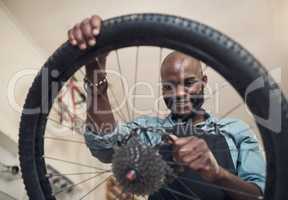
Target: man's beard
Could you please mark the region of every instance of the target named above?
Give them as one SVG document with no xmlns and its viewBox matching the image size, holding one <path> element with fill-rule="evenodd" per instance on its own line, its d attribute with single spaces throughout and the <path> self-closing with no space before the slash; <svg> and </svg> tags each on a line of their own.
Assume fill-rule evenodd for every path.
<svg viewBox="0 0 288 200">
<path fill-rule="evenodd" d="M 192 109 L 190 112 L 186 113 L 176 113 L 175 111 L 176 103 L 180 101 L 183 101 L 183 97 L 172 96 L 164 97 L 164 101 L 168 109 L 170 109 L 172 112 L 172 117 L 176 119 L 180 119 L 184 120 L 193 118 L 197 115 L 203 113 L 203 111 L 201 108 L 204 103 L 204 87 L 202 87 L 201 91 L 197 94 L 190 94 L 189 100 L 188 100 L 192 105 Z"/>
</svg>

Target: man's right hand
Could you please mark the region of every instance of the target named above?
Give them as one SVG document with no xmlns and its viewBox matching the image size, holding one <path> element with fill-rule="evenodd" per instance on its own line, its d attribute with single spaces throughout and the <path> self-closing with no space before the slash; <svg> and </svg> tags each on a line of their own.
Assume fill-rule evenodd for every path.
<svg viewBox="0 0 288 200">
<path fill-rule="evenodd" d="M 106 186 L 106 194 L 107 200 L 130 200 L 135 199 L 132 194 L 129 194 L 122 191 L 122 187 L 118 184 L 115 178 L 116 177 L 112 177 L 108 179 Z"/>
<path fill-rule="evenodd" d="M 68 39 L 71 44 L 75 46 L 78 46 L 81 50 L 85 50 L 88 46 L 94 46 L 96 43 L 97 36 L 99 35 L 101 28 L 101 24 L 102 20 L 99 16 L 95 15 L 85 19 L 79 23 L 75 24 L 73 28 L 71 28 L 68 32 Z"/>
</svg>

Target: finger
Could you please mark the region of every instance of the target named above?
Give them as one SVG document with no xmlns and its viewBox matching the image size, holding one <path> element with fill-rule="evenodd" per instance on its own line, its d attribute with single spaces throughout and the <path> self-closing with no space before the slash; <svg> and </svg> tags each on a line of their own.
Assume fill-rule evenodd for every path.
<svg viewBox="0 0 288 200">
<path fill-rule="evenodd" d="M 193 151 L 196 146 L 197 138 L 193 137 L 188 137 L 184 138 L 181 138 L 176 141 L 175 142 L 175 146 L 174 144 L 173 149 L 176 153 L 176 154 L 183 155 L 187 154 L 192 151 Z M 178 140 L 182 139 L 181 140 L 181 141 Z"/>
<path fill-rule="evenodd" d="M 100 33 L 102 18 L 97 15 L 93 15 L 90 20 L 90 24 L 92 28 L 92 32 L 94 36 L 96 36 Z"/>
<path fill-rule="evenodd" d="M 183 155 L 185 156 L 180 157 L 180 161 L 185 164 L 188 165 L 193 162 L 196 161 L 198 160 L 196 159 L 200 159 L 203 155 L 203 153 L 201 152 L 196 152 L 198 153 Z"/>
<path fill-rule="evenodd" d="M 170 136 L 169 134 L 167 138 L 168 140 L 169 145 L 170 144 L 174 144 L 175 142 L 178 138 L 177 136 L 170 134 Z"/>
<path fill-rule="evenodd" d="M 73 33 L 74 37 L 75 38 L 80 49 L 82 49 L 82 50 L 87 48 L 87 46 L 86 42 L 83 37 L 82 31 L 81 30 L 80 25 L 79 23 L 75 25 L 73 29 Z"/>
<path fill-rule="evenodd" d="M 177 148 L 175 154 L 174 152 L 175 159 L 176 159 L 181 162 L 186 163 L 186 164 L 195 160 L 209 152 L 209 149 L 206 143 L 203 139 L 200 139 L 196 138 L 185 144 L 184 145 Z"/>
<path fill-rule="evenodd" d="M 180 161 L 181 159 L 181 154 L 186 154 L 184 153 L 190 152 L 186 149 L 182 149 L 182 145 L 189 144 L 187 143 L 191 142 L 192 138 L 187 138 L 189 137 L 183 138 L 177 138 L 176 140 L 176 136 L 173 142 L 173 155 L 174 159 Z"/>
<path fill-rule="evenodd" d="M 110 188 L 116 185 L 116 180 L 113 176 L 108 179 L 106 184 L 107 188 L 109 188 L 110 191 Z"/>
<path fill-rule="evenodd" d="M 129 196 L 129 194 L 124 192 L 123 191 L 120 187 L 115 186 L 111 188 L 111 192 L 117 197 L 119 198 L 117 199 L 121 199 L 125 200 L 124 199 L 126 200 Z"/>
<path fill-rule="evenodd" d="M 77 46 L 77 42 L 72 32 L 72 30 L 71 28 L 68 32 L 68 39 L 71 44 L 75 46 L 76 44 Z"/>
<path fill-rule="evenodd" d="M 90 46 L 94 46 L 96 44 L 96 40 L 94 36 L 93 37 L 92 28 L 90 24 L 90 18 L 86 18 L 81 24 L 80 26 L 82 34 L 83 34 L 83 37 L 87 45 L 88 43 L 89 45 Z"/>
<path fill-rule="evenodd" d="M 204 149 L 196 151 L 194 151 L 190 149 L 184 148 L 182 148 L 180 149 L 173 154 L 175 159 L 180 162 L 187 163 L 196 159 L 204 154 L 205 154 L 206 150 Z"/>
<path fill-rule="evenodd" d="M 123 193 L 121 197 L 123 200 L 127 200 L 132 199 L 132 195 L 127 193 Z"/>
<path fill-rule="evenodd" d="M 111 192 L 112 190 L 115 194 L 119 194 L 119 196 L 122 192 L 123 191 L 119 188 L 121 187 L 115 186 L 114 186 L 111 188 Z"/>
<path fill-rule="evenodd" d="M 174 139 L 174 145 L 178 146 L 182 146 L 189 142 L 193 141 L 194 140 L 198 138 L 194 136 L 189 136 L 191 137 L 185 137 Z"/>
<path fill-rule="evenodd" d="M 114 194 L 110 192 L 108 192 L 107 195 L 107 199 L 110 200 L 117 200 L 117 196 Z"/>
<path fill-rule="evenodd" d="M 206 156 L 201 156 L 201 157 L 189 163 L 188 166 L 192 169 L 197 171 L 204 170 L 208 167 L 209 162 L 209 158 Z"/>
<path fill-rule="evenodd" d="M 189 140 L 191 141 L 179 147 L 178 150 L 179 156 L 185 156 L 189 154 L 194 154 L 200 152 L 204 153 L 208 151 L 209 149 L 206 143 L 203 139 L 192 139 L 194 140 Z"/>
</svg>

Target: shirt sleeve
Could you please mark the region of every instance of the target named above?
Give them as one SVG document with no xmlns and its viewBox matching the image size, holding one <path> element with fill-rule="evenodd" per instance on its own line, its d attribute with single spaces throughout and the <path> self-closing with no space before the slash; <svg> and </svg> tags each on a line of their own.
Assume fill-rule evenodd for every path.
<svg viewBox="0 0 288 200">
<path fill-rule="evenodd" d="M 86 128 L 86 131 L 84 132 L 84 136 L 86 144 L 88 147 L 92 155 L 98 159 L 102 162 L 106 163 L 110 163 L 112 161 L 112 157 L 114 152 L 113 150 L 113 146 L 122 141 L 130 135 L 131 130 L 140 126 L 145 127 L 150 125 L 156 123 L 156 122 L 155 118 L 147 116 L 140 116 L 133 120 L 133 121 L 125 123 L 119 123 L 113 131 L 113 132 L 106 134 L 96 133 Z M 154 134 L 148 134 L 149 140 L 148 142 L 147 139 L 142 133 L 140 137 L 140 138 L 142 142 L 149 144 L 150 141 L 154 144 L 158 143 L 160 139 Z"/>
<path fill-rule="evenodd" d="M 84 136 L 86 144 L 90 151 L 92 155 L 98 159 L 102 162 L 106 163 L 110 163 L 112 160 L 113 152 L 114 154 L 113 147 L 114 145 L 123 140 L 123 138 L 129 134 L 131 130 L 131 127 L 127 124 L 129 123 L 121 123 L 116 126 L 116 127 L 113 131 L 113 132 L 106 134 L 96 133 L 86 128 L 86 131 L 84 132 Z"/>
<path fill-rule="evenodd" d="M 107 163 L 111 163 L 113 154 L 113 146 L 121 142 L 129 137 L 132 129 L 142 127 L 159 127 L 160 119 L 154 117 L 143 115 L 145 116 L 140 116 L 130 122 L 124 123 L 119 123 L 116 127 L 111 133 L 107 134 L 96 133 L 89 130 L 87 128 L 84 134 L 85 141 L 92 155 L 98 159 L 102 162 Z M 148 131 L 145 135 L 142 131 L 139 136 L 140 141 L 145 144 L 149 144 L 155 145 L 161 143 L 161 136 L 153 132 Z"/>
<path fill-rule="evenodd" d="M 243 122 L 238 120 L 233 126 L 233 134 L 235 134 L 236 145 L 239 152 L 237 162 L 236 170 L 239 176 L 242 180 L 256 184 L 260 188 L 263 194 L 265 188 L 266 174 L 266 162 L 263 155 L 263 152 L 260 148 L 256 136 L 249 127 L 248 125 Z"/>
</svg>

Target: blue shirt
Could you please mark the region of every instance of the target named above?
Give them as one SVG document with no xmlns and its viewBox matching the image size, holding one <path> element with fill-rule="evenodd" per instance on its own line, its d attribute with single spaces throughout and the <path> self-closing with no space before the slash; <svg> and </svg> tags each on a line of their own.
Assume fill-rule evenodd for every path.
<svg viewBox="0 0 288 200">
<path fill-rule="evenodd" d="M 238 176 L 245 181 L 255 183 L 264 193 L 266 173 L 266 164 L 255 135 L 247 124 L 238 119 L 226 118 L 220 120 L 208 114 L 208 118 L 204 121 L 193 125 L 200 128 L 201 128 L 210 134 L 222 134 L 225 138 L 228 145 L 233 162 L 235 168 Z M 164 128 L 171 128 L 176 124 L 172 119 L 171 115 L 168 115 L 165 119 L 149 116 L 141 116 L 130 122 L 119 124 L 111 134 L 101 135 L 101 133 L 95 134 L 87 129 L 84 134 L 86 143 L 90 150 L 93 156 L 105 162 L 111 161 L 113 150 L 113 146 L 127 137 L 133 128 L 142 127 L 152 127 L 155 129 L 148 130 L 146 136 L 142 133 L 140 133 L 141 141 L 146 144 L 150 144 L 150 142 L 154 145 L 161 143 L 161 134 L 158 134 L 156 130 L 160 130 Z M 215 133 L 215 124 L 219 127 L 220 133 Z"/>
</svg>

